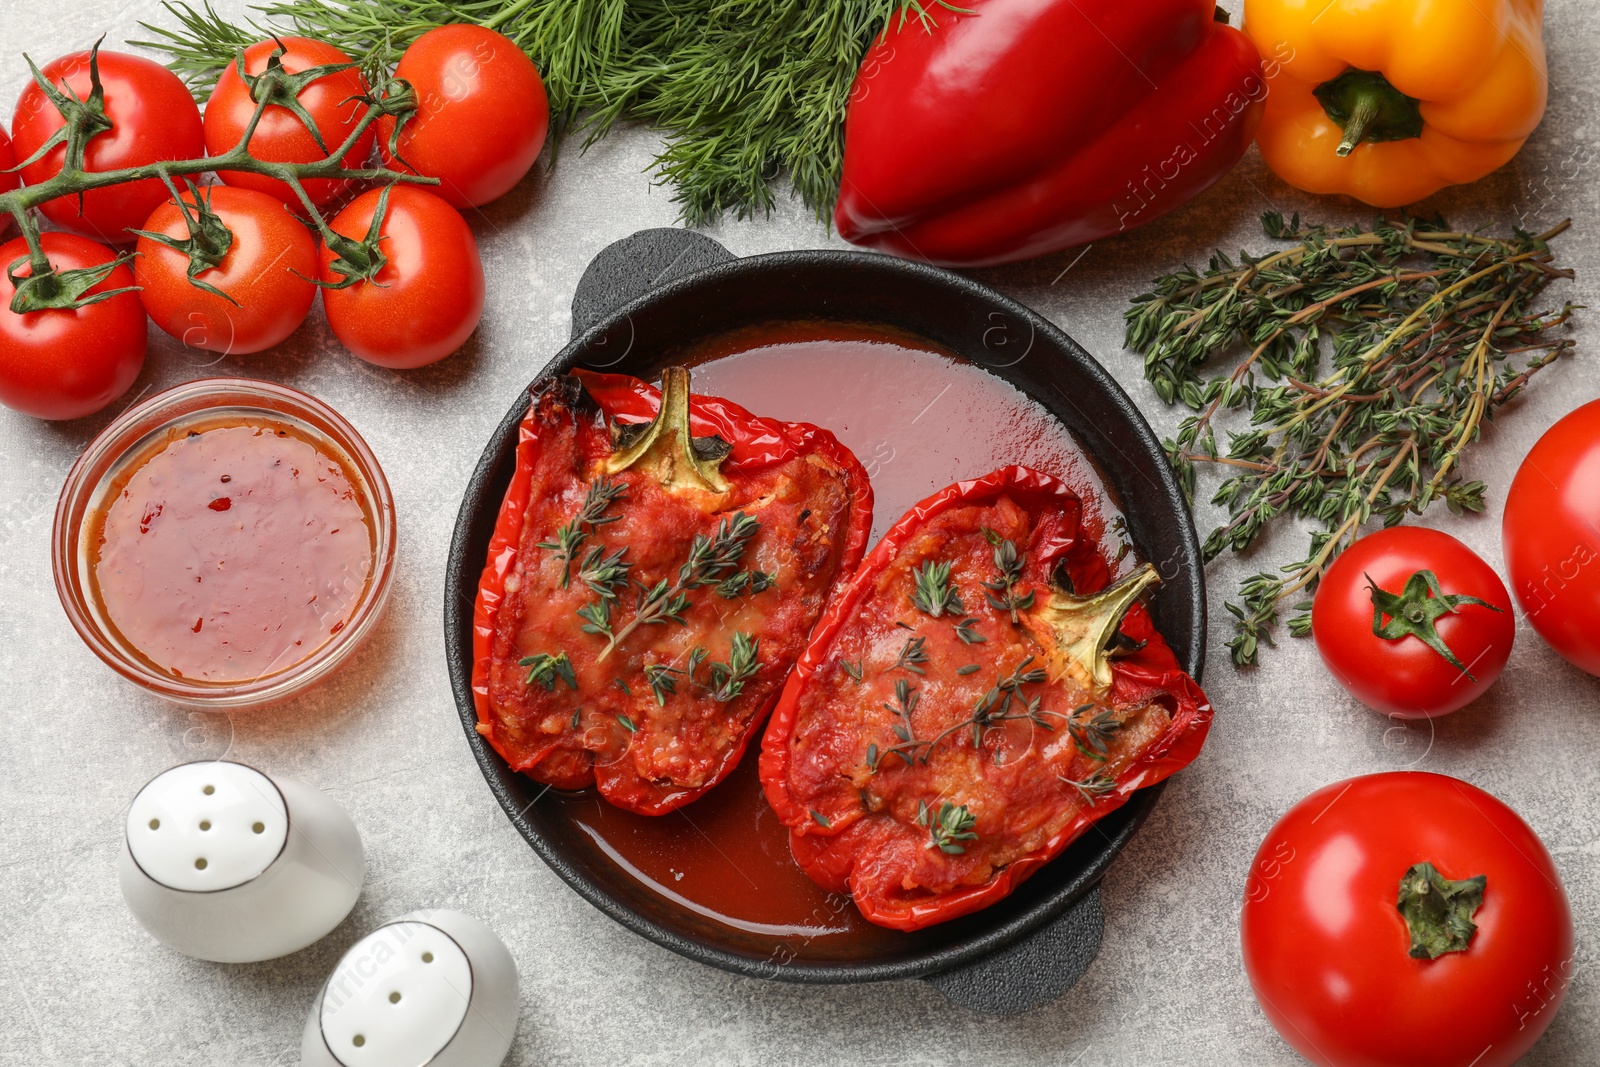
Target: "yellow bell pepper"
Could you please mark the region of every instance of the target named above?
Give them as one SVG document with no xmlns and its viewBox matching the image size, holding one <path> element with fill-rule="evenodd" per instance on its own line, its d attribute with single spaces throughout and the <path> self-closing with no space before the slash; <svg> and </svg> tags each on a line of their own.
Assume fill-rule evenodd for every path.
<svg viewBox="0 0 1600 1067">
<path fill-rule="evenodd" d="M 1246 0 L 1244 28 L 1262 52 L 1269 88 L 1257 142 L 1265 161 L 1285 182 L 1314 193 L 1345 193 L 1377 207 L 1395 207 L 1418 201 L 1445 186 L 1475 181 L 1511 160 L 1540 121 L 1548 98 L 1542 30 L 1543 0 Z"/>
</svg>

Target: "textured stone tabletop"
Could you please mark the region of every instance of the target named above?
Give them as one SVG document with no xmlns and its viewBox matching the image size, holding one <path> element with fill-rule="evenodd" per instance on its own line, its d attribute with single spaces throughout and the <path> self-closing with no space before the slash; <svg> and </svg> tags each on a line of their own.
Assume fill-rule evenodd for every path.
<svg viewBox="0 0 1600 1067">
<path fill-rule="evenodd" d="M 1519 619 L 1516 648 L 1502 681 L 1477 704 L 1435 726 L 1400 727 L 1361 708 L 1331 681 L 1308 642 L 1290 641 L 1253 673 L 1236 673 L 1223 650 L 1223 602 L 1247 566 L 1225 559 L 1211 569 L 1212 650 L 1205 679 L 1218 714 L 1204 755 L 1173 782 L 1148 823 L 1104 880 L 1105 936 L 1099 957 L 1078 986 L 1054 1003 L 1018 1017 L 994 1020 L 955 1007 L 924 983 L 821 989 L 743 979 L 684 960 L 631 934 L 582 901 L 542 864 L 506 820 L 472 761 L 448 688 L 440 623 L 443 567 L 460 494 L 483 443 L 512 398 L 566 341 L 573 289 L 592 255 L 636 229 L 674 224 L 675 207 L 647 173 L 657 138 L 636 128 L 562 160 L 470 219 L 490 273 L 484 323 L 463 352 L 423 371 L 395 375 L 342 352 L 318 314 L 274 352 L 210 364 L 153 329 L 147 369 L 128 397 L 89 420 L 48 425 L 0 408 L 0 1064 L 293 1065 L 312 994 L 342 952 L 376 924 L 419 907 L 453 907 L 483 918 L 506 939 L 522 972 L 522 1019 L 510 1063 L 533 1065 L 685 1064 L 1286 1065 L 1299 1062 L 1258 1011 L 1241 967 L 1236 918 L 1253 849 L 1275 818 L 1305 793 L 1339 778 L 1384 769 L 1423 768 L 1464 777 L 1511 803 L 1547 842 L 1571 896 L 1578 930 L 1576 974 L 1561 1014 L 1525 1063 L 1547 1067 L 1600 1062 L 1600 987 L 1592 973 L 1600 930 L 1600 823 L 1594 791 L 1600 746 L 1600 682 L 1566 665 Z M 76 637 L 57 602 L 48 565 L 52 509 L 67 469 L 90 437 L 135 398 L 219 370 L 261 376 L 313 392 L 349 417 L 381 458 L 398 500 L 401 564 L 390 611 L 372 643 L 330 685 L 271 714 L 225 718 L 176 711 L 115 678 Z M 369 879 L 353 914 L 322 943 L 276 962 L 227 967 L 184 959 L 154 942 L 125 911 L 114 877 L 121 817 L 137 788 L 171 763 L 224 754 L 326 789 L 349 810 L 365 838 Z M 1120 346 L 1124 304 L 1155 274 L 1222 248 L 1263 247 L 1257 216 L 1268 207 L 1338 223 L 1362 221 L 1364 209 L 1301 195 L 1273 178 L 1254 152 L 1207 196 L 1150 227 L 1088 249 L 977 276 L 1058 322 L 1114 373 L 1163 436 L 1177 426 Z M 1550 293 L 1600 310 L 1600 143 L 1595 126 L 1600 49 L 1591 0 L 1552 0 L 1546 29 L 1552 86 L 1549 114 L 1520 157 L 1488 180 L 1426 202 L 1460 227 L 1541 228 L 1570 214 L 1576 223 L 1557 248 L 1579 279 Z M 1465 519 L 1429 514 L 1498 567 L 1500 504 L 1518 459 L 1553 419 L 1600 393 L 1596 311 L 1585 312 L 1577 349 L 1489 428 L 1467 464 L 1491 488 L 1488 514 Z M 161 14 L 156 0 L 6 0 L 0 20 L 0 97 L 5 115 L 25 79 L 24 49 L 40 62 L 106 34 L 116 43 Z M 842 243 L 787 201 L 770 220 L 722 223 L 705 231 L 739 255 Z"/>
</svg>

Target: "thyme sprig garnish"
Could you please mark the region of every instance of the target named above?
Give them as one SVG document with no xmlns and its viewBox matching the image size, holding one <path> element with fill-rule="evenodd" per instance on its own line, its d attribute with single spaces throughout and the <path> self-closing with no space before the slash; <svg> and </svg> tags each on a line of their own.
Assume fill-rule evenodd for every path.
<svg viewBox="0 0 1600 1067">
<path fill-rule="evenodd" d="M 1485 485 L 1465 478 L 1461 457 L 1494 413 L 1576 342 L 1551 335 L 1571 318 L 1574 305 L 1540 311 L 1540 296 L 1551 280 L 1572 278 L 1572 271 L 1555 266 L 1549 242 L 1569 226 L 1564 222 L 1536 236 L 1517 229 L 1507 238 L 1452 231 L 1443 220 L 1380 220 L 1368 231 L 1310 226 L 1271 212 L 1263 220 L 1267 236 L 1293 244 L 1267 256 L 1215 254 L 1204 272 L 1188 268 L 1163 277 L 1127 311 L 1127 347 L 1144 355 L 1146 375 L 1161 398 L 1197 410 L 1164 445 L 1183 486 L 1193 498 L 1201 465 L 1220 467 L 1225 475 L 1211 497 L 1230 517 L 1205 539 L 1204 558 L 1250 549 L 1265 531 L 1285 519 L 1309 520 L 1316 526 L 1305 558 L 1246 578 L 1229 610 L 1234 617 L 1233 659 L 1240 665 L 1256 663 L 1261 643 L 1271 644 L 1283 603 L 1296 604 L 1288 629 L 1297 637 L 1309 633 L 1309 597 L 1336 556 L 1373 520 L 1392 526 L 1442 500 L 1453 512 L 1483 511 Z M 1224 411 L 1248 412 L 1248 426 L 1219 448 L 1216 424 Z M 1235 347 L 1248 353 L 1229 373 L 1205 373 L 1206 363 Z"/>
<path fill-rule="evenodd" d="M 760 570 L 749 571 L 741 570 L 718 583 L 715 588 L 716 594 L 724 599 L 733 600 L 745 595 L 756 595 L 776 585 L 776 575 Z"/>
<path fill-rule="evenodd" d="M 1095 705 L 1086 704 L 1077 708 L 1067 722 L 1067 729 L 1077 748 L 1089 759 L 1104 762 L 1109 757 L 1109 746 L 1122 724 L 1109 709 L 1096 710 Z M 1088 711 L 1094 714 L 1083 717 Z"/>
<path fill-rule="evenodd" d="M 712 662 L 707 670 L 711 680 L 710 695 L 713 700 L 724 703 L 732 701 L 742 693 L 745 683 L 759 671 L 759 639 L 742 632 L 734 632 L 731 639 L 728 662 Z"/>
<path fill-rule="evenodd" d="M 1058 775 L 1058 780 L 1076 790 L 1086 805 L 1093 807 L 1100 798 L 1114 791 L 1116 787 L 1116 780 L 1102 773 L 1096 773 L 1080 781 Z"/>
<path fill-rule="evenodd" d="M 961 619 L 955 628 L 956 635 L 964 644 L 969 645 L 987 642 L 987 638 L 976 631 L 975 626 L 978 621 L 974 616 Z"/>
<path fill-rule="evenodd" d="M 925 646 L 926 640 L 925 636 L 909 636 L 889 670 L 903 670 L 920 675 L 926 674 L 923 664 L 928 663 L 930 658 Z"/>
<path fill-rule="evenodd" d="M 1024 695 L 1022 687 L 1044 683 L 1048 676 L 1045 669 L 1032 666 L 1035 657 L 1029 655 L 1009 672 L 999 674 L 995 684 L 979 696 L 967 718 L 952 724 L 931 738 L 921 739 L 915 735 L 911 717 L 920 699 L 920 691 L 913 689 L 905 679 L 897 679 L 894 705 L 886 703 L 882 706 L 898 718 L 890 727 L 899 742 L 884 749 L 870 743 L 866 752 L 869 770 L 876 772 L 884 756 L 895 755 L 908 765 L 929 763 L 936 748 L 947 738 L 963 730 L 971 729 L 973 748 L 981 747 L 984 731 L 1003 722 L 1026 720 L 1047 731 L 1055 730 L 1051 718 L 1064 719 L 1064 714 L 1041 708 L 1041 697 Z"/>
<path fill-rule="evenodd" d="M 974 829 L 977 817 L 964 805 L 954 805 L 948 801 L 943 802 L 936 814 L 925 801 L 919 800 L 916 824 L 929 830 L 930 841 L 926 848 L 938 847 L 943 853 L 956 855 L 963 854 L 966 848 L 960 842 L 977 840 L 978 836 Z"/>
<path fill-rule="evenodd" d="M 580 581 L 602 598 L 610 600 L 615 598 L 619 589 L 627 585 L 632 564 L 623 559 L 629 549 L 626 545 L 608 554 L 601 545 L 590 549 L 579 568 L 578 576 Z"/>
<path fill-rule="evenodd" d="M 572 566 L 579 552 L 590 536 L 599 527 L 619 520 L 622 516 L 605 514 L 612 504 L 626 496 L 626 484 L 603 478 L 590 484 L 580 509 L 572 519 L 558 528 L 552 541 L 539 542 L 537 547 L 552 551 L 563 566 L 559 584 L 562 589 L 569 586 Z"/>
<path fill-rule="evenodd" d="M 541 653 L 519 659 L 519 665 L 529 668 L 524 684 L 531 686 L 537 684 L 548 692 L 553 692 L 558 679 L 565 682 L 575 692 L 578 686 L 573 665 L 567 653 L 563 651 L 557 654 Z"/>
<path fill-rule="evenodd" d="M 647 664 L 643 669 L 646 680 L 650 686 L 658 706 L 664 705 L 667 696 L 676 694 L 676 677 L 685 673 L 683 669 L 671 667 L 667 664 Z"/>
<path fill-rule="evenodd" d="M 914 607 L 933 618 L 940 618 L 946 614 L 959 615 L 964 613 L 965 609 L 958 590 L 950 581 L 951 563 L 947 561 L 938 563 L 929 560 L 917 565 L 912 572 L 914 587 L 912 602 Z"/>
<path fill-rule="evenodd" d="M 1008 613 L 1014 625 L 1019 622 L 1019 612 L 1031 608 L 1035 601 L 1035 593 L 1031 590 L 1023 594 L 1014 593 L 1014 587 L 1021 582 L 1024 560 L 1013 540 L 1001 538 L 994 530 L 984 528 L 983 535 L 994 548 L 994 563 L 999 576 L 991 581 L 981 583 L 986 592 L 985 596 L 989 605 L 997 611 Z"/>
<path fill-rule="evenodd" d="M 680 567 L 675 581 L 662 579 L 653 586 L 639 585 L 634 617 L 620 630 L 611 632 L 608 606 L 603 623 L 586 615 L 594 629 L 587 625 L 582 629 L 608 637 L 607 645 L 597 657 L 597 662 L 606 659 L 615 648 L 641 625 L 663 625 L 669 622 L 687 625 L 683 615 L 690 605 L 689 591 L 717 583 L 730 571 L 737 567 L 749 543 L 761 526 L 757 519 L 741 511 L 730 518 L 721 518 L 714 536 L 695 534 L 686 560 Z M 595 602 L 609 605 L 609 600 Z"/>
</svg>

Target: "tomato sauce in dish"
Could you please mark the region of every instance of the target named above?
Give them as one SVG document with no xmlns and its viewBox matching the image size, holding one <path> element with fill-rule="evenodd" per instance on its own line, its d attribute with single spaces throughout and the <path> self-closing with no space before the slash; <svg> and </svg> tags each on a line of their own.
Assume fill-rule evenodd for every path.
<svg viewBox="0 0 1600 1067">
<path fill-rule="evenodd" d="M 373 523 L 355 478 L 335 450 L 291 422 L 240 413 L 177 426 L 130 458 L 100 505 L 85 518 L 90 584 L 94 602 L 112 630 L 146 662 L 172 677 L 213 684 L 236 684 L 276 674 L 308 659 L 343 629 L 365 596 L 375 563 Z"/>
<path fill-rule="evenodd" d="M 767 418 L 814 423 L 830 431 L 867 466 L 875 495 L 873 540 L 915 503 L 954 480 L 982 475 L 1005 463 L 1021 462 L 1063 479 L 1083 500 L 1082 526 L 1118 577 L 1135 569 L 1138 555 L 1122 536 L 1122 514 L 1090 457 L 1052 415 L 1034 400 L 982 368 L 939 351 L 922 339 L 863 325 L 804 322 L 761 325 L 714 338 L 674 357 L 694 365 L 695 393 L 725 398 Z M 900 944 L 906 935 L 868 922 L 845 894 L 831 893 L 814 883 L 791 858 L 787 830 L 763 798 L 752 751 L 729 778 L 692 806 L 659 818 L 635 815 L 606 803 L 591 791 L 558 796 L 559 809 L 630 875 L 685 909 L 748 934 L 807 945 L 807 955 L 826 955 L 830 943 L 857 953 L 865 943 Z"/>
</svg>

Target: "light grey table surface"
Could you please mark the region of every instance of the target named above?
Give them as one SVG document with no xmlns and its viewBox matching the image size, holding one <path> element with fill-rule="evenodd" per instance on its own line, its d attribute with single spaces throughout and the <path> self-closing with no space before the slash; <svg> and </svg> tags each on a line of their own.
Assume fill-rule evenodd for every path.
<svg viewBox="0 0 1600 1067">
<path fill-rule="evenodd" d="M 1107 928 L 1099 958 L 1078 986 L 1053 1004 L 1003 1021 L 968 1013 L 919 982 L 848 988 L 795 987 L 740 978 L 693 963 L 637 938 L 583 902 L 540 862 L 503 816 L 471 759 L 448 688 L 440 623 L 444 561 L 461 490 L 486 438 L 514 395 L 566 341 L 574 285 L 597 250 L 637 229 L 674 224 L 675 206 L 647 175 L 656 136 L 630 129 L 536 177 L 471 219 L 490 273 L 484 322 L 468 348 L 436 367 L 398 376 L 343 353 L 317 314 L 277 351 L 209 366 L 152 327 L 149 364 L 129 396 L 98 417 L 55 426 L 0 409 L 0 1063 L 21 1065 L 296 1064 L 300 1028 L 317 985 L 346 947 L 379 922 L 424 905 L 458 908 L 486 919 L 508 942 L 522 971 L 522 1014 L 512 1064 L 949 1064 L 1024 1065 L 1292 1064 L 1298 1061 L 1257 1010 L 1241 966 L 1236 917 L 1254 847 L 1279 814 L 1313 788 L 1354 774 L 1413 766 L 1465 777 L 1511 803 L 1547 842 L 1572 900 L 1578 931 L 1576 974 L 1560 1016 L 1525 1062 L 1546 1067 L 1600 1062 L 1600 988 L 1591 974 L 1600 920 L 1600 827 L 1593 793 L 1600 747 L 1600 682 L 1566 665 L 1519 619 L 1517 646 L 1501 683 L 1474 706 L 1430 728 L 1401 729 L 1360 707 L 1331 681 L 1308 642 L 1288 642 L 1253 673 L 1237 673 L 1226 660 L 1222 604 L 1246 568 L 1228 560 L 1211 568 L 1212 649 L 1205 681 L 1218 712 L 1205 754 L 1177 780 L 1103 885 Z M 52 510 L 66 470 L 93 433 L 138 396 L 224 369 L 309 389 L 351 418 L 381 459 L 397 496 L 402 560 L 391 609 L 371 645 L 325 688 L 270 714 L 206 719 L 167 707 L 113 676 L 76 638 L 56 600 L 48 561 Z M 231 967 L 190 961 L 159 946 L 126 913 L 114 878 L 120 821 L 138 786 L 175 761 L 221 752 L 326 789 L 351 811 L 367 845 L 368 881 L 353 915 L 322 943 L 277 962 Z M 1343 223 L 1367 216 L 1357 205 L 1307 197 L 1276 181 L 1253 152 L 1206 197 L 1145 229 L 1076 253 L 977 275 L 1059 323 L 1112 371 L 1163 435 L 1178 422 L 1142 382 L 1137 360 L 1121 349 L 1121 311 L 1152 275 L 1222 248 L 1264 247 L 1256 216 L 1269 206 Z M 1600 48 L 1590 0 L 1552 0 L 1547 26 L 1552 91 L 1549 114 L 1520 157 L 1492 178 L 1427 202 L 1459 225 L 1539 228 L 1570 214 L 1576 224 L 1558 246 L 1579 280 L 1552 293 L 1600 309 L 1600 152 L 1594 121 Z M 1498 566 L 1500 504 L 1519 458 L 1553 419 L 1600 392 L 1592 317 L 1586 313 L 1574 359 L 1549 371 L 1470 454 L 1469 469 L 1491 487 L 1489 514 L 1464 520 L 1429 515 Z M 160 13 L 156 0 L 7 0 L 0 16 L 0 101 L 13 101 L 26 76 L 22 50 L 42 61 L 107 34 L 116 43 Z M 739 255 L 800 247 L 843 247 L 797 205 L 784 203 L 772 218 L 707 229 Z M 1287 553 L 1300 543 L 1287 533 L 1271 546 Z"/>
</svg>

